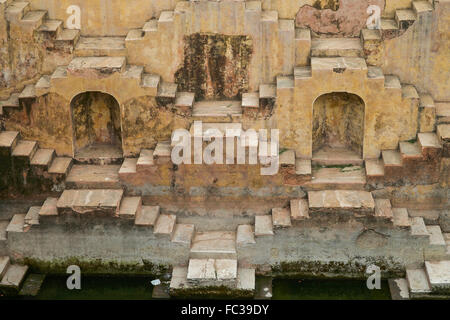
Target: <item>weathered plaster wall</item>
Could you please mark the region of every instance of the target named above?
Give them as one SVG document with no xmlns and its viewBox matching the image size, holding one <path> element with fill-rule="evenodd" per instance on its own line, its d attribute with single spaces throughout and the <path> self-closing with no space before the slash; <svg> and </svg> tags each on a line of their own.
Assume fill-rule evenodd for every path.
<svg viewBox="0 0 450 320">
<path fill-rule="evenodd" d="M 450 1 L 446 0 L 435 1 L 435 10 L 421 13 L 414 25 L 407 30 L 401 37 L 385 41 L 385 54 L 383 70 L 386 74 L 395 74 L 399 76 L 402 82 L 414 84 L 419 92 L 429 92 L 436 101 L 450 101 L 450 83 L 448 80 L 448 66 L 450 59 Z"/>
<path fill-rule="evenodd" d="M 68 6 L 77 5 L 82 9 L 81 19 L 82 33 L 84 35 L 102 36 L 107 35 L 120 35 L 125 36 L 130 29 L 135 28 L 140 28 L 151 18 L 158 18 L 161 11 L 168 10 L 174 10 L 177 2 L 182 0 L 30 0 L 33 9 L 48 10 L 51 18 L 66 21 L 70 15 L 66 13 Z M 300 8 L 306 5 L 318 8 L 337 8 L 343 0 L 262 0 L 262 5 L 264 10 L 277 10 L 281 19 L 294 19 Z M 384 15 L 393 18 L 396 8 L 410 8 L 412 0 L 386 0 Z"/>
<path fill-rule="evenodd" d="M 418 101 L 413 101 L 409 99 L 402 99 L 401 89 L 385 89 L 383 81 L 366 78 L 367 70 L 346 70 L 342 73 L 334 72 L 330 69 L 314 71 L 313 67 L 312 77 L 296 79 L 294 89 L 277 90 L 277 106 L 275 110 L 274 119 L 277 123 L 275 127 L 280 128 L 280 145 L 295 150 L 297 157 L 308 158 L 312 157 L 313 107 L 314 101 L 321 95 L 332 92 L 348 92 L 359 96 L 365 102 L 364 159 L 378 158 L 382 149 L 397 149 L 399 141 L 406 141 L 416 137 Z"/>
<path fill-rule="evenodd" d="M 122 120 L 123 144 L 124 152 L 128 155 L 139 155 L 141 149 L 151 149 L 155 148 L 158 141 L 170 140 L 172 132 L 176 129 L 189 129 L 190 125 L 190 121 L 184 117 L 176 114 L 169 106 L 166 108 L 158 106 L 153 96 L 141 96 L 143 97 L 133 98 L 124 102 L 122 110 Z"/>
<path fill-rule="evenodd" d="M 2 88 L 4 88 L 8 86 L 11 75 L 10 65 L 9 48 L 8 29 L 8 25 L 5 16 L 6 1 L 0 1 L 0 93 Z M 0 98 L 2 98 L 1 92 L 0 94 Z"/>
<path fill-rule="evenodd" d="M 427 239 L 423 240 L 411 237 L 408 230 L 394 229 L 382 223 L 360 219 L 338 217 L 330 218 L 329 216 L 295 224 L 292 228 L 275 231 L 275 237 L 259 237 L 256 244 L 245 247 L 238 247 L 238 254 L 241 266 L 256 265 L 263 271 L 267 265 L 273 266 L 275 272 L 292 273 L 313 276 L 363 277 L 366 267 L 371 264 L 376 264 L 381 268 L 385 276 L 403 273 L 406 266 L 417 266 L 423 262 L 423 248 Z M 152 273 L 157 268 L 163 270 L 171 265 L 187 265 L 190 247 L 172 244 L 169 239 L 156 237 L 150 229 L 137 227 L 126 222 L 105 223 L 99 220 L 82 219 L 74 223 L 56 224 L 43 223 L 26 233 L 11 233 L 8 237 L 8 246 L 12 257 L 17 261 L 25 261 L 33 267 L 53 271 L 64 271 L 67 266 L 74 263 L 81 266 L 85 273 L 108 271 L 106 272 L 118 272 L 132 272 Z"/>
<path fill-rule="evenodd" d="M 51 148 L 55 149 L 58 155 L 73 155 L 72 148 L 73 138 L 70 110 L 70 101 L 57 94 L 50 94 L 37 98 L 30 106 L 23 108 L 20 112 L 16 111 L 12 112 L 10 117 L 5 124 L 5 129 L 20 131 L 23 138 L 39 141 L 40 148 Z"/>
<path fill-rule="evenodd" d="M 362 0 L 358 1 L 350 0 L 340 0 L 338 5 L 314 6 L 307 5 L 300 8 L 296 17 L 296 26 L 301 27 L 308 27 L 315 33 L 322 36 L 358 37 L 362 29 L 366 27 L 366 21 L 370 15 L 367 11 L 367 8 L 372 5 L 378 5 L 382 11 L 385 6 L 385 0 Z"/>
</svg>

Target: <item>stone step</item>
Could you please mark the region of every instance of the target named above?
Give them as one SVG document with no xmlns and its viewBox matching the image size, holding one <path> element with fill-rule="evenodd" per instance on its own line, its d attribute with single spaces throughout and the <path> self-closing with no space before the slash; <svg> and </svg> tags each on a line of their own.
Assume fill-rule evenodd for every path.
<svg viewBox="0 0 450 320">
<path fill-rule="evenodd" d="M 295 164 L 295 169 L 296 175 L 302 175 L 307 176 L 312 174 L 312 165 L 311 160 L 307 159 L 303 159 L 297 158 Z"/>
<path fill-rule="evenodd" d="M 442 210 L 424 209 L 408 209 L 409 216 L 412 217 L 421 217 L 424 219 L 424 223 L 427 225 L 438 225 L 439 223 L 439 219 L 441 211 Z"/>
<path fill-rule="evenodd" d="M 390 290 L 392 300 L 408 300 L 410 299 L 408 283 L 407 279 L 401 278 L 397 279 L 389 279 L 388 282 Z"/>
<path fill-rule="evenodd" d="M 19 109 L 20 105 L 19 98 L 19 94 L 17 93 L 13 93 L 7 100 L 1 101 L 0 102 L 0 114 L 1 116 L 4 112 L 5 111 L 9 109 Z"/>
<path fill-rule="evenodd" d="M 373 178 L 379 177 L 383 177 L 384 175 L 384 164 L 382 160 L 380 159 L 370 159 L 365 161 L 366 176 L 369 178 L 370 177 L 375 177 Z"/>
<path fill-rule="evenodd" d="M 433 6 L 432 3 L 430 3 L 430 1 L 413 1 L 412 3 L 412 7 L 414 11 L 417 15 L 421 13 L 428 12 L 433 10 Z"/>
<path fill-rule="evenodd" d="M 50 174 L 54 174 L 66 176 L 69 172 L 72 167 L 73 163 L 73 159 L 72 158 L 64 157 L 56 157 L 53 161 L 48 171 Z"/>
<path fill-rule="evenodd" d="M 113 216 L 117 215 L 119 212 L 119 208 L 124 192 L 123 190 L 105 189 L 96 189 L 92 190 L 87 189 L 83 190 L 64 190 L 57 202 L 58 213 L 67 213 L 74 212 L 80 214 L 94 213 L 99 214 L 103 214 Z"/>
<path fill-rule="evenodd" d="M 312 174 L 312 180 L 306 184 L 309 190 L 314 190 L 340 189 L 342 190 L 362 190 L 366 184 L 366 180 L 364 168 L 357 166 L 350 166 L 348 167 L 342 167 L 344 168 L 337 167 L 327 168 L 313 167 Z"/>
<path fill-rule="evenodd" d="M 56 46 L 57 47 L 61 47 L 68 46 L 73 48 L 79 40 L 80 36 L 80 30 L 74 29 L 63 29 L 57 37 L 55 42 Z"/>
<path fill-rule="evenodd" d="M 175 102 L 178 85 L 174 83 L 164 82 L 160 82 L 158 88 L 157 94 L 157 98 L 162 99 L 163 99 L 163 102 L 167 102 L 171 101 Z"/>
<path fill-rule="evenodd" d="M 127 55 L 127 50 L 125 44 L 125 37 L 85 37 L 81 36 L 76 46 L 74 53 L 76 57 L 123 57 Z"/>
<path fill-rule="evenodd" d="M 20 232 L 18 233 L 24 232 L 24 230 L 25 218 L 26 214 L 15 214 L 12 218 L 6 230 L 8 234 L 9 233 L 12 232 L 16 233 Z"/>
<path fill-rule="evenodd" d="M 6 220 L 0 220 L 0 244 L 5 243 L 6 243 L 7 239 L 7 228 L 9 224 L 10 221 Z"/>
<path fill-rule="evenodd" d="M 450 141 L 450 124 L 439 124 L 437 127 L 437 135 L 439 139 L 441 144 L 445 144 L 447 145 Z"/>
<path fill-rule="evenodd" d="M 39 10 L 35 10 L 37 11 L 30 11 L 28 12 L 23 16 L 21 22 L 20 20 L 21 25 L 25 26 L 30 29 L 35 30 L 39 28 L 43 23 L 47 16 L 47 11 Z"/>
<path fill-rule="evenodd" d="M 112 75 L 114 73 L 121 73 L 125 71 L 126 63 L 126 57 L 75 57 L 70 63 L 67 68 L 68 74 L 79 77 L 90 77 L 94 76 L 103 77 Z"/>
<path fill-rule="evenodd" d="M 442 148 L 442 145 L 439 140 L 438 136 L 434 133 L 419 133 L 418 136 L 418 140 L 419 144 L 422 148 L 423 149 L 438 149 Z"/>
<path fill-rule="evenodd" d="M 367 75 L 368 79 L 377 80 L 382 80 L 384 84 L 385 79 L 385 76 L 382 69 L 379 67 L 372 66 L 368 66 L 368 73 Z M 375 30 L 369 30 L 372 31 L 377 31 Z"/>
<path fill-rule="evenodd" d="M 174 230 L 171 240 L 171 242 L 179 244 L 185 246 L 190 249 L 192 241 L 195 232 L 195 228 L 194 224 L 176 224 Z"/>
<path fill-rule="evenodd" d="M 119 177 L 120 165 L 74 165 L 70 171 L 66 179 L 66 187 L 70 189 L 118 189 L 122 188 Z"/>
<path fill-rule="evenodd" d="M 155 164 L 153 153 L 153 150 L 147 149 L 142 149 L 139 157 L 136 164 L 136 171 L 148 169 L 149 167 L 153 167 Z"/>
<path fill-rule="evenodd" d="M 424 237 L 428 238 L 430 235 L 427 230 L 426 226 L 422 217 L 414 217 L 410 219 L 411 225 L 411 235 L 418 237 Z"/>
<path fill-rule="evenodd" d="M 324 147 L 319 150 L 313 153 L 312 161 L 312 165 L 330 166 L 335 165 L 349 165 L 362 166 L 364 161 L 361 156 L 357 153 L 353 151 L 346 148 L 336 148 Z"/>
<path fill-rule="evenodd" d="M 317 38 L 311 40 L 311 56 L 314 57 L 363 57 L 364 55 L 362 46 L 360 38 Z"/>
<path fill-rule="evenodd" d="M 436 110 L 433 98 L 428 94 L 420 94 L 419 113 L 419 132 L 434 132 L 436 124 Z"/>
<path fill-rule="evenodd" d="M 148 74 L 144 74 L 142 77 L 141 85 L 143 88 L 152 89 L 151 92 L 152 94 L 156 96 L 157 95 L 159 91 L 159 87 L 161 82 L 161 77 L 158 75 Z"/>
<path fill-rule="evenodd" d="M 289 89 L 293 89 L 295 85 L 295 83 L 294 76 L 277 76 L 276 81 L 277 81 L 276 86 L 277 91 L 280 90 Z"/>
<path fill-rule="evenodd" d="M 232 231 L 207 231 L 205 232 L 197 232 L 194 236 L 191 247 L 190 252 L 190 257 L 196 259 L 212 258 L 223 259 L 236 259 L 236 232 Z"/>
<path fill-rule="evenodd" d="M 272 215 L 258 215 L 256 216 L 255 217 L 255 235 L 256 237 L 267 236 L 272 236 L 274 235 L 273 228 Z"/>
<path fill-rule="evenodd" d="M 416 89 L 413 85 L 403 84 L 402 85 L 402 98 L 405 99 L 419 99 L 419 95 Z"/>
<path fill-rule="evenodd" d="M 367 213 L 374 212 L 375 206 L 375 202 L 370 192 L 354 190 L 327 190 L 323 191 L 312 191 L 308 192 L 308 200 L 310 213 L 313 212 L 338 212 L 342 210 L 347 211 L 349 210 L 353 213 L 358 212 Z"/>
<path fill-rule="evenodd" d="M 155 227 L 157 221 L 160 215 L 160 207 L 158 206 L 142 206 L 141 210 L 136 213 L 135 220 L 135 225 L 139 226 L 154 227 Z"/>
<path fill-rule="evenodd" d="M 237 229 L 236 236 L 236 242 L 237 246 L 242 246 L 256 244 L 254 231 L 252 226 L 248 224 L 249 225 L 239 225 Z"/>
<path fill-rule="evenodd" d="M 34 225 L 39 225 L 39 215 L 41 208 L 42 207 L 37 206 L 34 206 L 30 207 L 24 219 L 24 231 L 28 231 L 28 229 Z"/>
<path fill-rule="evenodd" d="M 18 293 L 24 281 L 28 271 L 28 266 L 21 265 L 17 264 L 10 264 L 0 282 L 0 291 L 4 292 L 7 295 L 14 295 Z"/>
<path fill-rule="evenodd" d="M 424 248 L 424 255 L 426 260 L 439 260 L 447 258 L 447 245 L 442 233 L 440 226 L 436 225 L 431 226 L 426 226 L 427 231 L 430 235 L 429 240 L 429 246 Z"/>
<path fill-rule="evenodd" d="M 10 260 L 9 256 L 0 256 L 0 280 L 4 276 L 10 264 Z"/>
<path fill-rule="evenodd" d="M 302 67 L 295 67 L 294 70 L 294 80 L 306 80 L 311 78 L 312 76 L 312 67 L 310 66 L 304 66 Z"/>
<path fill-rule="evenodd" d="M 175 106 L 178 110 L 179 111 L 184 113 L 185 114 L 191 114 L 195 99 L 195 93 L 187 92 L 177 92 L 176 95 L 175 102 Z"/>
<path fill-rule="evenodd" d="M 58 198 L 50 197 L 48 198 L 47 198 L 40 209 L 39 214 L 39 216 L 57 216 L 58 214 L 57 206 Z"/>
<path fill-rule="evenodd" d="M 416 142 L 411 143 L 403 141 L 399 143 L 399 148 L 401 155 L 402 159 L 421 159 L 422 157 L 422 150 L 418 143 Z"/>
<path fill-rule="evenodd" d="M 188 267 L 181 267 L 175 266 L 173 269 L 170 285 L 170 293 L 175 296 L 179 295 L 186 296 L 187 293 L 189 296 L 198 295 L 204 295 L 211 296 L 216 295 L 223 296 L 223 289 L 215 290 L 216 288 L 208 286 L 210 285 L 222 287 L 225 282 L 231 286 L 227 288 L 227 293 L 231 296 L 243 297 L 250 298 L 254 296 L 255 290 L 255 269 L 237 268 L 237 274 L 236 281 L 223 281 L 225 280 L 217 281 L 208 281 L 201 283 L 193 281 L 188 281 L 187 277 L 189 272 Z M 198 273 L 206 276 L 206 272 L 202 272 Z M 191 269 L 191 276 L 193 274 L 194 269 Z M 211 270 L 211 262 L 208 269 Z M 202 262 L 198 264 L 202 267 Z M 224 274 L 221 270 L 220 275 Z"/>
<path fill-rule="evenodd" d="M 48 93 L 51 86 L 51 76 L 47 75 L 43 75 L 38 81 L 35 86 L 35 92 L 36 96 L 40 96 L 44 95 Z"/>
<path fill-rule="evenodd" d="M 398 167 L 402 166 L 402 155 L 396 150 L 383 150 L 382 153 L 382 157 L 385 167 Z"/>
<path fill-rule="evenodd" d="M 119 176 L 129 174 L 135 174 L 137 170 L 137 165 L 138 159 L 134 158 L 125 158 L 119 170 Z"/>
<path fill-rule="evenodd" d="M 403 228 L 407 228 L 411 227 L 411 222 L 410 218 L 408 214 L 408 210 L 405 208 L 394 208 L 392 209 L 393 217 L 393 222 L 394 226 Z"/>
<path fill-rule="evenodd" d="M 395 37 L 399 34 L 399 29 L 397 23 L 395 19 L 388 19 L 382 18 L 381 21 L 381 30 L 384 38 L 389 39 L 391 39 Z"/>
<path fill-rule="evenodd" d="M 437 123 L 440 124 L 450 124 L 450 103 L 442 102 L 436 102 L 435 105 L 436 109 Z"/>
<path fill-rule="evenodd" d="M 236 259 L 210 259 L 190 259 L 189 262 L 187 277 L 187 282 L 195 286 L 197 285 L 214 287 L 215 286 L 224 286 L 232 288 L 237 288 L 237 280 L 238 264 Z"/>
<path fill-rule="evenodd" d="M 11 153 L 14 148 L 15 148 L 20 138 L 20 136 L 19 132 L 15 131 L 4 131 L 0 132 L 0 148 L 8 148 Z"/>
<path fill-rule="evenodd" d="M 416 16 L 415 12 L 411 9 L 397 9 L 395 13 L 395 20 L 399 29 L 404 30 L 408 29 L 415 21 L 416 20 Z"/>
<path fill-rule="evenodd" d="M 382 33 L 380 30 L 376 29 L 362 29 L 361 32 L 361 42 L 367 44 L 380 44 L 380 41 L 382 41 Z M 361 45 L 361 50 L 363 50 L 363 45 Z"/>
<path fill-rule="evenodd" d="M 162 214 L 160 214 L 156 222 L 154 229 L 154 234 L 158 236 L 167 237 L 170 239 L 172 238 L 175 229 L 176 219 L 176 215 Z"/>
<path fill-rule="evenodd" d="M 390 89 L 399 90 L 400 93 L 402 88 L 400 81 L 400 80 L 397 76 L 393 75 L 385 75 L 385 87 L 386 89 Z"/>
<path fill-rule="evenodd" d="M 192 117 L 208 122 L 215 122 L 224 119 L 232 122 L 234 118 L 242 118 L 242 101 L 200 101 L 194 103 Z"/>
<path fill-rule="evenodd" d="M 127 65 L 125 68 L 125 70 L 121 76 L 123 78 L 129 80 L 133 80 L 137 81 L 141 86 L 142 84 L 142 80 L 144 73 L 144 68 L 143 66 L 131 65 Z"/>
<path fill-rule="evenodd" d="M 430 285 L 433 292 L 437 293 L 450 294 L 450 260 L 444 260 L 442 261 L 425 261 L 425 271 L 427 275 L 428 281 Z"/>
<path fill-rule="evenodd" d="M 141 197 L 123 197 L 120 206 L 119 212 L 119 216 L 120 218 L 131 219 L 135 220 L 137 214 L 142 211 L 142 201 Z"/>
<path fill-rule="evenodd" d="M 19 296 L 32 297 L 34 297 L 38 295 L 41 287 L 42 286 L 45 279 L 46 275 L 42 274 L 31 274 L 26 277 L 26 278 L 20 291 L 19 292 Z"/>
<path fill-rule="evenodd" d="M 272 211 L 272 220 L 273 226 L 275 229 L 280 228 L 292 227 L 291 218 L 291 214 L 290 209 L 286 208 L 273 208 Z"/>
<path fill-rule="evenodd" d="M 12 156 L 16 157 L 25 158 L 29 160 L 27 161 L 31 161 L 32 157 L 34 156 L 38 149 L 38 145 L 36 141 L 20 140 L 17 144 L 15 148 L 13 149 Z"/>
<path fill-rule="evenodd" d="M 154 161 L 155 159 L 156 164 L 162 164 L 169 163 L 171 160 L 171 152 L 172 150 L 170 141 L 162 141 L 158 142 L 153 153 Z"/>
<path fill-rule="evenodd" d="M 279 157 L 279 165 L 282 167 L 290 168 L 294 168 L 296 164 L 295 150 L 285 150 L 282 152 L 280 152 Z"/>
<path fill-rule="evenodd" d="M 45 170 L 48 170 L 56 155 L 55 150 L 53 149 L 38 149 L 35 154 L 31 160 L 31 165 L 35 166 L 44 167 Z"/>
<path fill-rule="evenodd" d="M 62 32 L 63 28 L 63 21 L 59 20 L 45 20 L 39 28 L 38 31 L 41 32 L 47 33 L 53 37 L 56 37 Z"/>
<path fill-rule="evenodd" d="M 300 220 L 309 219 L 309 205 L 307 199 L 295 199 L 290 201 L 290 211 L 291 219 L 296 220 Z"/>
<path fill-rule="evenodd" d="M 425 270 L 421 269 L 406 269 L 406 278 L 408 282 L 408 285 L 411 297 L 418 298 L 425 296 L 431 292 L 431 289 Z"/>
<path fill-rule="evenodd" d="M 365 59 L 356 57 L 328 57 L 324 58 L 316 57 L 311 57 L 311 67 L 313 76 L 315 72 L 324 72 L 341 73 L 346 70 L 367 72 L 367 65 Z"/>
<path fill-rule="evenodd" d="M 24 15 L 30 11 L 31 7 L 29 2 L 21 1 L 13 1 L 7 8 L 5 14 L 7 21 L 12 22 L 18 21 L 22 19 Z"/>
<path fill-rule="evenodd" d="M 392 202 L 388 199 L 374 199 L 375 203 L 375 217 L 383 219 L 393 220 L 393 211 L 391 203 Z"/>
<path fill-rule="evenodd" d="M 260 100 L 263 99 L 275 99 L 277 95 L 276 94 L 277 88 L 275 84 L 261 84 L 259 87 L 259 96 Z"/>
<path fill-rule="evenodd" d="M 243 93 L 242 96 L 242 100 L 241 104 L 242 112 L 246 114 L 253 114 L 258 112 L 260 105 L 260 100 L 259 93 L 255 92 L 256 93 Z"/>
</svg>

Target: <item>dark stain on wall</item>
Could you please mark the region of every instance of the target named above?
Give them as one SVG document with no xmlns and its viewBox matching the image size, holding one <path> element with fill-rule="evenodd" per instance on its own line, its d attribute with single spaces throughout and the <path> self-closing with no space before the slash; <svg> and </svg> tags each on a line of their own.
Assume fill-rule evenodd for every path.
<svg viewBox="0 0 450 320">
<path fill-rule="evenodd" d="M 182 91 L 196 92 L 196 99 L 229 99 L 240 98 L 242 93 L 247 91 L 249 83 L 248 76 L 248 70 L 253 49 L 251 37 L 245 36 L 235 36 L 216 34 L 201 34 L 197 33 L 185 37 L 185 51 L 184 64 L 175 74 L 176 81 Z"/>
</svg>

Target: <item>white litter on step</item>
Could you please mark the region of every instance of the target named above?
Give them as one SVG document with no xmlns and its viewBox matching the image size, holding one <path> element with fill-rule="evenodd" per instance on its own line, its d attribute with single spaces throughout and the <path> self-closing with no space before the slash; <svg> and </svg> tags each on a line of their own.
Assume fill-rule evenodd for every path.
<svg viewBox="0 0 450 320">
<path fill-rule="evenodd" d="M 264 290 L 266 292 L 270 291 L 269 290 L 269 288 L 265 287 Z"/>
<path fill-rule="evenodd" d="M 272 294 L 269 292 L 267 292 L 265 296 L 265 297 L 270 298 L 272 297 Z"/>
<path fill-rule="evenodd" d="M 152 280 L 151 283 L 153 286 L 156 286 L 161 284 L 161 281 L 158 279 L 154 280 Z"/>
</svg>

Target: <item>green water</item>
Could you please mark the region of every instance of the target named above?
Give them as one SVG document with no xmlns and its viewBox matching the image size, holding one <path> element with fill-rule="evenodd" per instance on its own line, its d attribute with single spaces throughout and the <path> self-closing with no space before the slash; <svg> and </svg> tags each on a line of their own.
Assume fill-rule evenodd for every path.
<svg viewBox="0 0 450 320">
<path fill-rule="evenodd" d="M 366 285 L 366 281 L 356 280 L 304 280 L 282 279 L 275 279 L 273 282 L 273 299 L 284 300 L 390 300 L 391 298 L 390 292 L 387 281 L 382 281 L 380 290 L 369 290 Z"/>
<path fill-rule="evenodd" d="M 45 281 L 38 296 L 33 299 L 40 299 L 65 300 L 70 299 L 97 300 L 101 299 L 114 300 L 151 300 L 153 287 L 150 282 L 153 278 L 141 277 L 128 277 L 124 278 L 110 277 L 82 277 L 81 290 L 68 290 L 66 286 L 66 281 L 67 277 L 48 276 Z M 386 281 L 382 282 L 381 290 L 368 290 L 365 281 L 351 280 L 306 280 L 284 279 L 273 279 L 273 299 L 288 300 L 325 300 L 329 299 L 348 300 L 355 300 L 366 299 L 370 300 L 391 299 L 388 286 Z"/>
</svg>

